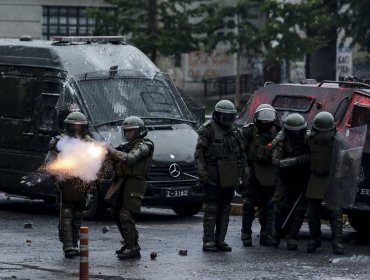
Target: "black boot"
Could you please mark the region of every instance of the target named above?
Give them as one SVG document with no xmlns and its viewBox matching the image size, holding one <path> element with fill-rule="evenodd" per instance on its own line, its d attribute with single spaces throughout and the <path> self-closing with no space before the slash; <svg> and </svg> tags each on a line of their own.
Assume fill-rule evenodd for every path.
<svg viewBox="0 0 370 280">
<path fill-rule="evenodd" d="M 141 257 L 140 251 L 140 247 L 135 245 L 136 237 L 136 230 L 134 221 L 131 215 L 131 213 L 126 210 L 121 213 L 120 214 L 120 220 L 123 238 L 125 241 L 124 249 L 123 252 L 117 253 L 117 257 L 120 259 L 140 259 Z"/>
<path fill-rule="evenodd" d="M 252 233 L 252 229 L 251 231 L 253 221 L 255 217 L 255 209 L 254 205 L 251 200 L 252 199 L 244 198 L 243 202 L 243 206 L 242 211 L 243 209 L 242 224 L 241 235 L 241 239 L 243 243 L 243 246 L 248 247 L 252 246 L 252 239 L 251 237 Z"/>
<path fill-rule="evenodd" d="M 307 252 L 309 253 L 313 253 L 317 250 L 316 249 L 321 247 L 321 230 L 320 215 L 321 201 L 316 199 L 308 199 L 307 208 L 307 215 L 310 234 L 311 239 L 307 245 Z"/>
<path fill-rule="evenodd" d="M 272 234 L 272 242 L 271 242 L 273 247 L 279 247 L 280 243 L 282 228 L 283 222 L 284 224 L 285 214 L 281 207 L 279 207 L 277 203 L 276 203 L 273 209 L 273 215 Z"/>
<path fill-rule="evenodd" d="M 216 219 L 217 209 L 217 205 L 213 204 L 210 204 L 206 203 L 205 205 L 205 209 L 203 221 L 203 245 L 202 250 L 206 252 L 217 252 L 218 250 L 217 246 L 216 245 L 215 235 Z"/>
<path fill-rule="evenodd" d="M 308 242 L 307 247 L 307 252 L 310 253 L 314 253 L 316 250 L 317 249 L 321 247 L 321 240 L 319 239 L 312 239 Z"/>
<path fill-rule="evenodd" d="M 230 204 L 224 204 L 220 210 L 220 214 L 217 218 L 216 225 L 216 244 L 219 251 L 224 251 L 228 252 L 232 251 L 232 248 L 224 241 L 227 233 L 229 222 L 229 215 L 231 207 Z"/>
<path fill-rule="evenodd" d="M 241 239 L 243 243 L 243 246 L 246 247 L 251 247 L 252 245 L 252 237 L 250 233 L 242 233 L 241 235 Z"/>
<path fill-rule="evenodd" d="M 299 232 L 303 222 L 305 211 L 304 205 L 302 204 L 298 204 L 292 214 L 291 222 L 288 234 L 287 247 L 289 251 L 296 251 L 298 247 L 298 238 Z"/>
<path fill-rule="evenodd" d="M 73 250 L 76 256 L 79 256 L 80 254 L 79 247 L 78 249 L 78 244 L 80 237 L 80 231 L 82 216 L 82 212 L 80 211 L 74 211 L 73 224 L 72 222 L 73 227 L 72 232 Z"/>
<path fill-rule="evenodd" d="M 344 253 L 343 237 L 343 217 L 341 209 L 337 209 L 335 210 L 330 210 L 331 214 L 330 221 L 332 234 L 333 244 L 333 254 L 339 255 L 343 255 Z"/>
<path fill-rule="evenodd" d="M 116 255 L 120 259 L 139 259 L 141 258 L 140 249 L 137 247 L 133 247 L 135 248 L 129 249 L 126 248 L 122 253 Z"/>
<path fill-rule="evenodd" d="M 75 256 L 75 253 L 73 249 L 73 235 L 72 231 L 73 231 L 72 227 L 72 223 L 73 213 L 71 208 L 69 208 L 63 207 L 62 211 L 61 212 L 61 229 L 63 244 L 63 250 L 66 258 L 71 258 Z"/>
<path fill-rule="evenodd" d="M 273 208 L 271 200 L 270 196 L 269 198 L 268 196 L 266 205 L 263 206 L 260 211 L 260 219 L 259 219 L 261 227 L 260 234 L 260 245 L 263 246 L 271 246 L 273 245 L 272 238 L 272 233 L 273 213 Z"/>
<path fill-rule="evenodd" d="M 126 244 L 124 244 L 121 248 L 115 251 L 116 254 L 122 254 L 126 249 Z"/>
</svg>

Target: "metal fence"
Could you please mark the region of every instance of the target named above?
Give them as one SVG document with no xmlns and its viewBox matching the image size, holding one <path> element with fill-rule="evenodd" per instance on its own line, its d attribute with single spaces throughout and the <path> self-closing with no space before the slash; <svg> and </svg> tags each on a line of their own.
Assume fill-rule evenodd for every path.
<svg viewBox="0 0 370 280">
<path fill-rule="evenodd" d="M 225 95 L 230 95 L 235 94 L 236 86 L 236 76 L 225 76 L 223 77 L 207 78 L 203 79 L 204 89 L 204 96 L 205 98 L 218 96 L 220 98 Z M 262 77 L 256 78 L 251 76 L 253 75 L 245 74 L 240 76 L 240 93 L 249 93 L 258 87 L 262 85 Z"/>
</svg>

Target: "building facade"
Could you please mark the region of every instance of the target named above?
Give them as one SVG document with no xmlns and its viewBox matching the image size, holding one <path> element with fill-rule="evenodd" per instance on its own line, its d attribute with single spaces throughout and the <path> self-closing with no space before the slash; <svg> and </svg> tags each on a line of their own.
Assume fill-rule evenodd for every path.
<svg viewBox="0 0 370 280">
<path fill-rule="evenodd" d="M 70 0 L 0 0 L 0 37 L 5 38 L 18 38 L 23 35 L 29 35 L 36 39 L 51 39 L 56 35 L 69 35 L 74 36 L 78 35 L 82 36 L 91 35 L 95 27 L 95 20 L 87 17 L 86 10 L 87 7 L 101 7 L 105 9 L 113 9 L 102 0 L 82 0 L 78 1 Z"/>
</svg>

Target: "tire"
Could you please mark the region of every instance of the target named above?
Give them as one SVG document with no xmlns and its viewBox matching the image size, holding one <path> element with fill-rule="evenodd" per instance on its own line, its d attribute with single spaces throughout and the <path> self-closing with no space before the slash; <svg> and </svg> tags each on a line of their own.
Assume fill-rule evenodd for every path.
<svg viewBox="0 0 370 280">
<path fill-rule="evenodd" d="M 176 205 L 172 206 L 173 211 L 178 215 L 184 217 L 189 217 L 198 214 L 202 208 L 203 204 L 204 203 L 199 202 L 198 203 L 184 204 Z"/>
<path fill-rule="evenodd" d="M 369 216 L 370 218 L 370 213 L 360 212 L 353 212 L 348 214 L 349 221 L 352 227 L 360 234 L 370 236 L 370 225 L 368 222 Z"/>
<path fill-rule="evenodd" d="M 100 218 L 105 216 L 107 212 L 107 205 L 106 205 L 97 189 L 96 189 L 94 190 L 93 190 L 88 193 L 85 205 L 85 208 L 83 212 L 83 218 L 86 220 L 96 220 Z"/>
</svg>

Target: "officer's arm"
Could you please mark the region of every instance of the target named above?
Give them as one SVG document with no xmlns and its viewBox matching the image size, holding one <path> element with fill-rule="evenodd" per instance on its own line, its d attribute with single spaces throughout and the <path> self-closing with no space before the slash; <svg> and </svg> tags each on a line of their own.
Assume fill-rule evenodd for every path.
<svg viewBox="0 0 370 280">
<path fill-rule="evenodd" d="M 49 147 L 47 155 L 45 159 L 45 163 L 48 163 L 56 159 L 58 154 L 57 147 L 56 149 L 56 145 L 58 141 L 58 139 L 54 137 L 50 140 Z"/>
<path fill-rule="evenodd" d="M 137 149 L 134 149 L 127 153 L 126 161 L 126 165 L 128 166 L 132 166 L 136 164 L 139 160 L 143 158 L 147 158 L 152 152 L 153 151 L 152 147 L 147 144 L 143 143 L 145 144 L 141 144 Z"/>
<path fill-rule="evenodd" d="M 136 162 L 143 158 L 147 157 L 152 153 L 153 149 L 146 144 L 141 144 L 138 148 L 134 148 L 129 152 L 128 153 L 117 150 L 113 148 L 112 147 L 108 148 L 109 153 L 112 159 L 125 162 L 127 166 L 132 166 L 136 164 Z"/>
<path fill-rule="evenodd" d="M 114 160 L 119 161 L 126 161 L 127 157 L 127 153 L 117 150 L 110 146 L 107 147 L 109 156 Z"/>
<path fill-rule="evenodd" d="M 247 151 L 249 143 L 251 142 L 253 135 L 252 135 L 253 133 L 251 125 L 250 124 L 241 128 L 240 130 L 242 137 L 243 140 L 245 144 L 245 150 Z"/>
<path fill-rule="evenodd" d="M 209 137 L 209 133 L 207 129 L 205 128 L 201 128 L 199 132 L 199 134 L 196 146 L 195 153 L 194 158 L 195 156 L 195 164 L 199 175 L 201 180 L 204 181 L 207 179 L 206 165 L 205 162 L 205 156 L 204 156 L 209 144 L 208 137 Z"/>
<path fill-rule="evenodd" d="M 280 163 L 284 155 L 283 147 L 282 147 L 281 143 L 279 143 L 275 138 L 273 142 L 272 159 L 272 163 L 275 167 L 280 168 Z"/>
<path fill-rule="evenodd" d="M 283 168 L 288 168 L 296 166 L 303 165 L 307 164 L 309 161 L 309 157 L 305 155 L 303 155 L 295 157 L 283 158 L 284 154 L 284 152 L 282 146 L 282 145 L 277 144 L 277 145 L 273 147 L 273 151 L 272 162 L 275 167 L 285 169 Z"/>
</svg>

